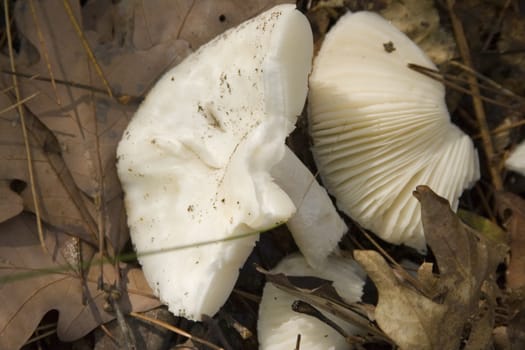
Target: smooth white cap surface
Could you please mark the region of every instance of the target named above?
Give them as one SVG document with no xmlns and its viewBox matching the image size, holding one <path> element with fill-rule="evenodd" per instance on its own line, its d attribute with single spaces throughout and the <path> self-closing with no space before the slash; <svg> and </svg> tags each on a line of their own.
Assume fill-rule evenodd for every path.
<svg viewBox="0 0 525 350">
<path fill-rule="evenodd" d="M 311 67 L 312 35 L 308 21 L 292 4 L 275 7 L 223 34 L 201 48 L 163 76 L 148 95 L 126 130 L 118 148 L 118 173 L 123 186 L 131 237 L 146 277 L 152 288 L 174 314 L 197 320 L 204 314 L 213 316 L 223 304 L 232 290 L 240 268 L 250 253 L 260 232 L 285 222 L 295 211 L 295 207 L 285 192 L 272 181 L 269 171 L 284 156 L 284 139 L 294 127 L 296 117 L 302 110 L 307 91 L 307 77 Z"/>
<path fill-rule="evenodd" d="M 264 287 L 263 296 L 259 308 L 258 337 L 261 350 L 286 350 L 295 349 L 297 335 L 301 334 L 300 349 L 319 350 L 349 349 L 349 345 L 343 337 L 333 329 L 314 317 L 295 312 L 291 308 L 292 303 L 299 298 L 291 295 L 269 283 Z M 288 276 L 311 276 L 333 281 L 333 285 L 339 295 L 349 303 L 360 301 L 364 284 L 364 273 L 358 265 L 353 260 L 340 257 L 328 257 L 323 268 L 319 269 L 314 269 L 308 265 L 303 257 L 298 253 L 285 257 L 271 273 L 282 273 Z M 350 334 L 354 334 L 358 328 L 326 312 L 322 313 L 329 318 Z"/>
<path fill-rule="evenodd" d="M 478 156 L 469 137 L 451 123 L 445 102 L 443 85 L 408 68 L 406 64 L 411 63 L 434 69 L 436 68 L 423 52 L 402 33 L 378 15 L 370 12 L 358 12 L 344 15 L 327 35 L 316 59 L 310 79 L 309 106 L 309 119 L 313 144 L 313 153 L 324 184 L 336 198 L 338 207 L 364 227 L 371 230 L 384 240 L 398 244 L 403 243 L 421 250 L 426 249 L 420 217 L 419 202 L 411 195 L 417 185 L 428 185 L 437 193 L 450 201 L 453 208 L 457 207 L 459 195 L 479 178 Z"/>
<path fill-rule="evenodd" d="M 525 141 L 523 141 L 515 148 L 505 163 L 506 168 L 521 174 L 521 175 L 525 176 Z"/>
</svg>

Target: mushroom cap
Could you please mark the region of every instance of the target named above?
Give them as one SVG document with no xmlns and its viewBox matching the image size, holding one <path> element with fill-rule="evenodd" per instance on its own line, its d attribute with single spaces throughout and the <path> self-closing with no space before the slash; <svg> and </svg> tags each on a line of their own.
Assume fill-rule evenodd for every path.
<svg viewBox="0 0 525 350">
<path fill-rule="evenodd" d="M 506 168 L 515 172 L 519 173 L 523 176 L 525 176 L 525 141 L 523 141 L 515 148 L 509 157 L 505 162 Z"/>
<path fill-rule="evenodd" d="M 301 334 L 300 349 L 317 349 L 321 350 L 334 349 L 348 349 L 348 344 L 344 338 L 332 328 L 314 317 L 295 312 L 291 308 L 292 303 L 298 298 L 276 287 L 268 282 L 263 290 L 263 294 L 259 309 L 258 332 L 259 345 L 261 350 L 286 350 L 295 348 L 297 335 Z M 271 273 L 282 273 L 288 276 L 308 276 L 321 278 L 332 281 L 334 287 L 340 296 L 348 303 L 360 301 L 363 291 L 365 275 L 363 271 L 355 261 L 345 258 L 332 256 L 327 258 L 322 268 L 315 269 L 309 266 L 304 258 L 298 254 L 293 254 L 283 259 Z M 326 312 L 320 311 L 326 316 L 351 334 L 357 332 L 358 328 L 347 322 Z"/>
<path fill-rule="evenodd" d="M 273 182 L 269 170 L 284 156 L 284 141 L 302 110 L 307 92 L 307 77 L 311 67 L 312 35 L 308 21 L 292 4 L 275 7 L 221 35 L 202 47 L 164 75 L 150 92 L 128 126 L 117 150 L 118 172 L 125 194 L 125 201 L 131 237 L 147 280 L 156 294 L 177 315 L 200 321 L 202 314 L 213 315 L 221 307 L 231 292 L 240 268 L 250 253 L 258 237 L 257 233 L 285 222 L 295 212 L 295 207 L 284 191 Z"/>
<path fill-rule="evenodd" d="M 406 64 L 411 63 L 434 69 L 434 65 L 417 46 L 402 33 L 378 15 L 370 12 L 348 13 L 338 21 L 327 35 L 316 59 L 310 78 L 309 105 L 309 123 L 313 140 L 313 154 L 323 181 L 329 192 L 336 197 L 338 207 L 364 227 L 373 231 L 384 240 L 398 244 L 402 243 L 420 250 L 425 250 L 425 241 L 421 224 L 419 204 L 411 194 L 417 185 L 426 185 L 450 201 L 453 208 L 457 207 L 459 197 L 464 189 L 471 186 L 479 177 L 478 156 L 469 137 L 451 123 L 445 102 L 443 85 L 408 68 Z"/>
</svg>

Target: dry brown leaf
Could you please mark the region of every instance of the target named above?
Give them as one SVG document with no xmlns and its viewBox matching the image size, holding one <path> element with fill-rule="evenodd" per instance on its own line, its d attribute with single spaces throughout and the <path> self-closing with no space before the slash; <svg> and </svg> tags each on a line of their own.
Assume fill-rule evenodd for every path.
<svg viewBox="0 0 525 350">
<path fill-rule="evenodd" d="M 73 266 L 78 265 L 79 251 L 76 244 L 78 240 L 55 231 L 46 230 L 46 244 L 53 256 L 49 256 L 42 251 L 36 230 L 34 218 L 26 213 L 0 224 L 0 299 L 2 306 L 0 317 L 0 349 L 18 349 L 29 338 L 45 313 L 54 309 L 59 311 L 57 330 L 58 336 L 65 341 L 70 341 L 83 336 L 97 326 L 114 318 L 114 314 L 104 311 L 103 306 L 106 300 L 104 292 L 97 289 L 97 280 L 99 276 L 100 266 L 94 263 L 82 279 Z M 124 311 L 142 311 L 156 306 L 160 303 L 153 295 L 139 269 L 134 269 L 123 266 L 120 279 L 122 283 L 120 305 Z M 104 264 L 104 282 L 110 284 L 115 283 L 117 273 L 112 264 Z"/>
<path fill-rule="evenodd" d="M 451 341 L 450 337 L 441 338 L 441 331 L 437 325 L 442 324 L 447 315 L 448 307 L 436 303 L 422 295 L 414 289 L 398 280 L 390 267 L 377 251 L 354 251 L 355 260 L 363 266 L 377 287 L 379 295 L 378 303 L 375 310 L 375 319 L 381 329 L 402 349 L 453 349 L 450 345 L 444 344 L 442 340 Z"/>
<path fill-rule="evenodd" d="M 89 242 L 96 243 L 95 225 L 88 212 L 83 206 L 84 202 L 81 194 L 76 187 L 71 176 L 67 170 L 63 161 L 54 151 L 54 136 L 28 112 L 26 120 L 35 176 L 35 183 L 42 219 L 56 227 L 82 238 Z M 0 199 L 2 205 L 8 207 L 16 214 L 17 203 L 21 203 L 26 211 L 34 211 L 34 204 L 29 181 L 26 153 L 21 125 L 14 110 L 8 113 L 4 113 L 0 119 L 0 161 L 2 165 L 0 169 L 0 181 L 10 184 L 18 181 L 21 188 L 18 189 L 19 194 L 9 191 L 9 187 L 4 189 L 9 192 Z M 0 95 L 0 108 L 8 107 L 14 102 L 5 95 Z M 5 219 L 12 217 L 5 211 Z"/>
<path fill-rule="evenodd" d="M 525 291 L 525 200 L 514 194 L 507 192 L 501 192 L 496 195 L 497 210 L 507 229 L 510 235 L 510 260 L 507 267 L 506 283 L 507 289 L 516 289 L 523 288 Z"/>
<path fill-rule="evenodd" d="M 11 181 L 2 180 L 1 171 L 0 172 L 0 223 L 5 221 L 21 213 L 24 207 L 24 204 L 22 199 L 16 192 L 12 191 L 10 187 Z M 2 138 L 0 130 L 0 138 L 2 142 L 6 141 Z M 0 152 L 0 158 L 1 156 L 1 150 Z M 1 131 L 1 125 L 0 128 Z"/>
<path fill-rule="evenodd" d="M 58 141 L 58 150 L 74 181 L 74 185 L 83 193 L 81 200 L 88 214 L 83 215 L 84 221 L 90 221 L 89 226 L 101 228 L 108 236 L 111 248 L 118 251 L 127 240 L 122 224 L 123 205 L 121 199 L 121 191 L 115 168 L 115 149 L 123 131 L 137 106 L 136 104 L 125 105 L 102 93 L 83 88 L 74 87 L 69 84 L 58 84 L 56 92 L 49 81 L 39 81 L 20 78 L 22 97 L 39 94 L 25 104 L 29 109 L 54 135 Z M 24 39 L 17 64 L 19 73 L 49 77 L 48 62 L 56 79 L 88 86 L 104 91 L 102 79 L 97 73 L 60 0 L 34 1 L 38 27 L 35 23 L 29 2 L 17 3 L 15 14 L 17 27 Z M 94 32 L 84 32 L 114 93 L 121 97 L 140 95 L 151 85 L 166 68 L 182 59 L 189 51 L 186 43 L 175 39 L 153 46 L 147 50 L 136 50 L 131 46 L 122 46 L 115 38 L 110 42 L 101 41 L 101 34 Z M 76 19 L 81 26 L 79 3 L 71 0 Z"/>
<path fill-rule="evenodd" d="M 511 345 L 513 349 L 522 349 L 525 345 L 525 201 L 520 197 L 509 192 L 500 192 L 496 194 L 496 204 L 499 215 L 508 231 L 510 236 L 510 258 L 507 265 L 506 286 L 508 296 L 506 304 L 508 316 L 508 327 L 507 331 L 508 341 Z"/>
<path fill-rule="evenodd" d="M 419 273 L 419 281 L 426 291 L 433 291 L 433 295 L 427 296 L 397 278 L 390 267 L 376 251 L 355 251 L 355 258 L 365 269 L 378 288 L 379 298 L 375 316 L 378 324 L 383 331 L 394 340 L 401 349 L 432 349 L 455 350 L 459 348 L 465 327 L 469 324 L 473 329 L 471 343 L 478 346 L 481 341 L 490 342 L 490 339 L 480 337 L 479 334 L 491 334 L 493 321 L 493 303 L 480 302 L 481 297 L 490 298 L 489 292 L 481 293 L 482 285 L 493 286 L 493 274 L 502 258 L 499 250 L 482 237 L 466 227 L 453 212 L 446 200 L 438 196 L 426 186 L 418 186 L 414 196 L 421 202 L 422 221 L 427 242 L 435 256 L 440 273 L 432 278 L 430 266 L 424 263 Z"/>
</svg>

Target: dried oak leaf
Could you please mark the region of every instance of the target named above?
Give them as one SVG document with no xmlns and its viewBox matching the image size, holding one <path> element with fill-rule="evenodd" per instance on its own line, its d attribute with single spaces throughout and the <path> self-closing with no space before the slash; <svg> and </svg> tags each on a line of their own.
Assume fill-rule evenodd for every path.
<svg viewBox="0 0 525 350">
<path fill-rule="evenodd" d="M 418 186 L 414 194 L 421 204 L 422 221 L 427 242 L 435 256 L 440 274 L 430 277 L 429 263 L 422 265 L 419 272 L 419 280 L 426 294 L 398 279 L 391 268 L 376 251 L 355 251 L 355 258 L 366 270 L 378 288 L 379 298 L 375 313 L 376 321 L 381 329 L 402 349 L 432 349 L 455 350 L 459 348 L 464 330 L 467 325 L 473 326 L 476 331 L 472 333 L 471 343 L 479 342 L 478 333 L 491 333 L 493 320 L 484 318 L 492 315 L 492 310 L 486 310 L 494 305 L 480 302 L 482 285 L 486 284 L 490 286 L 493 282 L 492 278 L 501 256 L 486 239 L 464 225 L 453 212 L 446 200 L 438 196 L 426 186 Z M 470 320 L 479 320 L 484 321 L 470 323 Z M 489 295 L 483 294 L 485 298 Z"/>
<path fill-rule="evenodd" d="M 101 266 L 93 263 L 84 276 L 80 276 L 75 267 L 79 263 L 80 251 L 77 246 L 78 240 L 54 230 L 46 230 L 46 244 L 51 254 L 44 253 L 41 247 L 32 215 L 22 214 L 14 218 L 0 224 L 0 301 L 2 308 L 0 315 L 0 349 L 19 349 L 30 336 L 44 315 L 51 310 L 57 310 L 59 314 L 57 332 L 60 339 L 69 341 L 80 338 L 97 326 L 114 318 L 114 314 L 104 311 L 105 293 L 96 288 Z M 140 269 L 122 266 L 119 280 L 114 265 L 104 264 L 104 282 L 111 285 L 117 280 L 121 281 L 120 289 L 122 294 L 119 304 L 123 311 L 141 311 L 153 308 L 160 304 L 149 288 Z"/>
<path fill-rule="evenodd" d="M 513 349 L 520 349 L 525 347 L 525 201 L 520 197 L 514 194 L 507 192 L 500 192 L 496 194 L 496 204 L 498 213 L 509 233 L 510 237 L 510 258 L 507 265 L 506 280 L 506 291 L 508 295 L 506 299 L 506 305 L 508 316 L 507 334 L 509 343 L 511 344 Z"/>
<path fill-rule="evenodd" d="M 15 182 L 11 181 L 6 181 L 0 174 L 0 223 L 9 219 L 21 213 L 24 207 L 23 201 L 21 197 L 15 192 L 11 188 L 10 184 Z M 1 150 L 0 152 L 0 158 L 2 155 Z M 3 141 L 3 139 L 1 135 L 0 137 Z M 0 172 L 2 172 L 3 168 Z"/>
<path fill-rule="evenodd" d="M 76 186 L 72 177 L 59 154 L 53 150 L 57 148 L 56 140 L 47 128 L 30 113 L 25 114 L 29 145 L 32 156 L 32 165 L 34 174 L 35 186 L 42 219 L 55 227 L 92 243 L 96 241 L 96 225 L 84 204 L 83 195 Z M 3 114 L 0 120 L 0 164 L 0 182 L 13 186 L 4 186 L 5 195 L 0 196 L 0 206 L 5 206 L 8 210 L 2 211 L 3 217 L 0 223 L 20 213 L 22 209 L 31 212 L 35 211 L 32 191 L 30 185 L 26 151 L 21 124 L 15 109 Z M 14 101 L 5 95 L 0 95 L 0 109 L 5 109 L 12 105 Z"/>
<path fill-rule="evenodd" d="M 73 180 L 73 184 L 82 195 L 80 199 L 89 215 L 83 215 L 83 219 L 93 223 L 106 233 L 112 248 L 118 251 L 127 240 L 122 229 L 123 204 L 115 167 L 115 149 L 123 131 L 137 106 L 136 104 L 125 105 L 101 92 L 105 87 L 77 33 L 63 2 L 46 0 L 42 1 L 17 3 L 14 16 L 22 41 L 16 63 L 18 72 L 32 76 L 49 77 L 48 63 L 55 79 L 92 87 L 88 89 L 59 82 L 55 90 L 50 82 L 19 78 L 22 98 L 38 94 L 24 104 L 28 110 L 42 122 L 56 137 L 58 148 L 56 152 L 62 158 Z M 131 46 L 122 46 L 114 40 L 108 43 L 101 43 L 97 32 L 83 32 L 89 42 L 112 91 L 122 97 L 140 95 L 170 65 L 177 62 L 189 52 L 186 42 L 174 39 L 155 45 L 147 50 L 136 50 Z M 74 19 L 81 26 L 80 6 L 77 1 L 70 1 Z M 34 16 L 30 4 L 34 5 Z"/>
<path fill-rule="evenodd" d="M 504 220 L 504 224 L 508 231 L 510 236 L 510 260 L 507 267 L 506 284 L 508 289 L 516 289 L 523 288 L 525 291 L 525 200 L 514 194 L 507 192 L 500 192 L 496 194 L 496 203 L 498 212 L 501 219 Z"/>
</svg>

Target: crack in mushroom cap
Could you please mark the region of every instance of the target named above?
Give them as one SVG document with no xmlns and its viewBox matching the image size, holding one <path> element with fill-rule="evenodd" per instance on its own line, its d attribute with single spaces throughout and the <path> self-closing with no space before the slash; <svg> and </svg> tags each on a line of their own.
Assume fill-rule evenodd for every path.
<svg viewBox="0 0 525 350">
<path fill-rule="evenodd" d="M 312 349 L 327 350 L 348 349 L 348 344 L 344 337 L 332 328 L 316 318 L 293 311 L 291 305 L 298 298 L 278 288 L 271 283 L 267 283 L 264 288 L 261 303 L 259 307 L 258 337 L 261 350 L 286 350 L 295 348 L 297 334 L 301 334 L 301 349 Z M 312 268 L 300 254 L 293 254 L 285 257 L 270 273 L 282 273 L 288 276 L 311 276 L 333 281 L 333 285 L 339 295 L 348 303 L 360 301 L 362 296 L 365 278 L 365 273 L 354 260 L 336 256 L 331 256 L 327 258 L 322 268 Z M 322 311 L 323 315 L 332 320 L 350 334 L 354 334 L 358 331 L 357 327 L 327 312 Z"/>
<path fill-rule="evenodd" d="M 118 147 L 118 174 L 123 186 L 130 234 L 146 277 L 154 291 L 174 314 L 199 321 L 203 314 L 214 315 L 223 304 L 234 286 L 240 268 L 252 250 L 260 231 L 269 229 L 286 221 L 295 212 L 295 207 L 285 192 L 274 183 L 268 172 L 284 155 L 284 140 L 292 129 L 305 101 L 312 54 L 312 34 L 307 20 L 292 4 L 275 7 L 223 34 L 201 48 L 163 76 L 153 88 L 131 121 Z"/>
<path fill-rule="evenodd" d="M 371 230 L 384 240 L 397 244 L 402 243 L 425 251 L 425 242 L 420 217 L 419 203 L 411 194 L 417 185 L 426 185 L 450 201 L 453 208 L 457 207 L 459 195 L 479 178 L 478 156 L 469 137 L 451 123 L 444 97 L 445 91 L 443 85 L 408 68 L 406 64 L 411 63 L 434 69 L 434 65 L 417 46 L 402 33 L 378 15 L 370 12 L 358 12 L 344 15 L 327 35 L 316 59 L 310 79 L 309 106 L 309 121 L 313 144 L 313 153 L 323 181 L 329 192 L 336 197 L 338 207 L 364 227 Z"/>
</svg>

